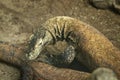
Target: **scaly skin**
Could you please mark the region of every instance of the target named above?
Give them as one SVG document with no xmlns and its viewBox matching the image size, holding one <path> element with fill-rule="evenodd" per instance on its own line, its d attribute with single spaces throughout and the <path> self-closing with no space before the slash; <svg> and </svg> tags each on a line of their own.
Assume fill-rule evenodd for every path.
<svg viewBox="0 0 120 80">
<path fill-rule="evenodd" d="M 65 69 L 60 69 L 47 64 L 34 61 L 30 61 L 26 60 L 26 58 L 24 57 L 26 53 L 27 47 L 26 49 L 25 45 L 21 44 L 22 45 L 12 45 L 8 43 L 0 43 L 0 61 L 7 63 L 7 64 L 11 64 L 17 67 L 21 70 L 22 70 L 21 73 L 21 79 L 19 80 L 64 80 L 62 79 L 69 80 L 74 80 L 72 79 L 79 80 L 86 80 L 90 75 L 89 73 L 76 71 L 75 70 Z"/>
<path fill-rule="evenodd" d="M 9 43 L 1 42 L 0 43 L 0 62 L 4 62 L 5 63 L 10 64 L 21 70 L 21 79 L 19 80 L 32 80 L 32 76 L 33 78 L 32 73 L 32 72 L 29 66 L 27 66 L 28 61 L 26 57 L 25 58 L 26 48 L 24 44 L 18 45 L 14 45 Z M 32 75 L 29 75 L 30 74 Z"/>
<path fill-rule="evenodd" d="M 108 79 L 117 80 L 115 76 L 110 74 L 115 74 L 112 72 L 113 73 L 109 72 L 109 74 L 107 76 L 105 75 L 101 77 L 98 76 L 97 74 L 100 74 L 98 75 L 105 73 L 106 71 L 107 70 L 102 70 L 101 72 L 101 69 L 95 73 L 94 71 L 92 75 L 89 74 L 89 73 L 77 71 L 72 70 L 68 69 L 57 68 L 50 65 L 38 62 L 32 61 L 28 61 L 26 66 L 26 64 L 23 64 L 24 62 L 22 58 L 24 58 L 21 56 L 24 56 L 25 52 L 23 51 L 26 51 L 25 48 L 26 50 L 25 46 L 20 45 L 18 46 L 8 44 L 0 43 L 0 60 L 2 60 L 3 61 L 11 64 L 14 65 L 21 67 L 22 71 L 21 75 L 22 74 L 23 75 L 21 79 L 19 80 L 65 80 L 63 79 L 68 80 L 91 80 L 92 77 L 95 80 L 99 80 L 99 78 L 103 79 L 101 80 L 107 80 L 103 78 L 108 76 Z M 12 50 L 14 53 L 14 55 L 11 55 Z M 107 71 L 108 73 L 108 70 Z M 97 78 L 94 78 L 95 77 Z"/>
<path fill-rule="evenodd" d="M 55 42 L 57 43 L 53 45 L 49 45 L 44 48 L 44 51 L 43 49 L 41 53 L 36 60 L 37 61 L 43 62 L 48 64 L 53 65 L 57 67 L 68 67 L 73 61 L 76 55 L 75 48 L 73 46 L 69 45 L 64 41 L 57 41 L 59 42 Z"/>
<path fill-rule="evenodd" d="M 83 22 L 73 18 L 62 16 L 58 16 L 60 17 L 57 17 L 47 20 L 42 26 L 45 31 L 43 34 L 45 35 L 36 39 L 36 41 L 35 46 L 29 54 L 29 56 L 28 56 L 30 60 L 34 60 L 44 48 L 44 46 L 47 46 L 49 44 L 53 44 L 60 40 L 61 41 L 65 40 L 67 43 L 73 46 L 74 46 L 75 50 L 77 54 L 76 58 L 83 64 L 91 70 L 91 72 L 97 68 L 100 67 L 105 67 L 110 68 L 115 71 L 120 80 L 120 52 L 105 36 L 93 27 Z"/>
<path fill-rule="evenodd" d="M 59 68 L 46 64 L 38 62 L 30 62 L 29 64 L 35 73 L 35 77 L 37 77 L 33 79 L 38 80 L 87 80 L 89 78 L 90 74 L 91 73 L 88 73 L 80 71 L 70 70 L 72 69 Z M 40 75 L 36 75 L 36 73 L 38 74 Z"/>
<path fill-rule="evenodd" d="M 38 46 L 42 46 L 38 44 L 40 43 L 39 40 L 41 41 L 42 45 L 47 46 L 48 44 L 52 44 L 55 43 L 60 40 L 67 40 L 65 41 L 69 43 L 67 44 L 73 45 L 76 49 L 76 50 L 78 57 L 76 57 L 77 59 L 85 65 L 92 71 L 97 68 L 101 66 L 111 68 L 116 72 L 118 76 L 120 75 L 119 72 L 119 50 L 113 46 L 111 42 L 103 35 L 95 29 L 92 27 L 84 23 L 79 21 L 79 20 L 68 17 L 56 17 L 49 20 L 44 24 L 45 30 L 46 32 L 44 37 L 41 38 L 41 37 L 38 38 L 38 42 L 35 43 L 36 46 L 35 47 L 31 53 L 30 55 L 34 54 L 32 55 L 34 56 L 29 56 L 29 59 L 34 59 L 39 53 L 32 54 L 37 51 L 38 52 L 43 50 Z M 0 46 L 0 60 L 11 64 L 16 65 L 22 69 L 22 67 L 24 71 L 23 72 L 25 76 L 23 76 L 23 80 L 64 80 L 62 79 L 70 80 L 74 80 L 72 79 L 79 80 L 86 80 L 90 76 L 88 73 L 80 72 L 72 70 L 66 69 L 60 69 L 43 63 L 32 61 L 32 62 L 25 58 L 26 50 L 27 50 L 24 44 L 18 46 L 1 43 Z M 54 25 L 57 23 L 60 26 L 54 28 Z M 34 50 L 35 49 L 41 49 L 41 50 Z M 47 32 L 48 35 L 46 35 Z M 51 29 L 50 27 L 51 24 Z M 24 67 L 25 65 L 25 69 Z"/>
</svg>

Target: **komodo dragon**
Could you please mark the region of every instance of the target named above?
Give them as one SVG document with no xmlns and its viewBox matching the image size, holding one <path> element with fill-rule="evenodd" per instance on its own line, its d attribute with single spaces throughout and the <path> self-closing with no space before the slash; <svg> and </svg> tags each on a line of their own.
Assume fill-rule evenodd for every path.
<svg viewBox="0 0 120 80">
<path fill-rule="evenodd" d="M 75 51 L 76 55 L 74 56 L 78 61 L 86 66 L 91 72 L 96 69 L 96 68 L 101 67 L 111 68 L 117 75 L 120 79 L 120 52 L 105 36 L 96 29 L 93 27 L 83 22 L 73 18 L 64 16 L 59 16 L 50 19 L 45 22 L 35 34 L 33 34 L 31 38 L 30 43 L 32 47 L 30 51 L 27 55 L 27 58 L 28 56 L 29 60 L 33 60 L 37 58 L 39 54 L 40 55 L 41 55 L 41 51 L 43 50 L 45 46 L 52 44 L 52 45 L 59 41 L 65 41 L 69 44 L 67 45 L 72 45 L 75 49 Z M 37 36 L 36 34 L 37 32 Z"/>
<path fill-rule="evenodd" d="M 63 16 L 59 16 L 48 20 L 42 26 L 42 28 L 38 29 L 38 33 L 40 33 L 42 33 L 37 35 L 36 37 L 34 33 L 29 43 L 33 43 L 29 45 L 31 49 L 28 51 L 24 51 L 25 49 L 25 45 L 20 46 L 22 47 L 17 47 L 13 45 L 11 46 L 4 44 L 2 45 L 1 43 L 0 48 L 0 60 L 2 61 L 16 65 L 17 65 L 23 69 L 24 71 L 23 72 L 25 76 L 24 76 L 23 80 L 32 80 L 33 78 L 33 76 L 28 76 L 30 75 L 34 75 L 32 74 L 35 73 L 34 76 L 41 77 L 40 80 L 46 80 L 45 76 L 46 77 L 47 76 L 47 79 L 52 80 L 56 80 L 58 77 L 59 79 L 58 80 L 60 80 L 66 78 L 66 80 L 72 80 L 73 78 L 77 80 L 81 79 L 84 80 L 88 79 L 89 75 L 88 73 L 81 72 L 70 70 L 62 69 L 63 72 L 61 72 L 61 69 L 56 68 L 46 64 L 43 65 L 42 63 L 34 62 L 34 61 L 41 53 L 44 50 L 45 46 L 52 45 L 56 44 L 58 41 L 66 41 L 70 46 L 74 47 L 76 55 L 75 56 L 76 59 L 78 59 L 78 61 L 84 64 L 91 72 L 97 68 L 102 67 L 111 68 L 117 75 L 120 80 L 120 67 L 119 69 L 120 61 L 120 55 L 119 57 L 120 52 L 106 37 L 93 27 L 78 20 L 73 18 Z M 22 66 L 30 66 L 26 68 L 26 70 L 22 68 L 24 67 Z M 10 51 L 13 47 L 13 51 L 11 53 Z M 69 73 L 63 75 L 62 73 Z M 70 75 L 68 74 L 72 74 L 71 77 L 69 77 Z M 49 76 L 45 75 L 45 74 L 49 74 Z M 25 55 L 26 52 L 30 52 L 28 53 Z M 50 73 L 55 73 L 54 75 Z M 32 69 L 33 71 L 33 72 L 31 71 Z M 51 77 L 52 75 L 53 77 L 53 78 Z"/>
<path fill-rule="evenodd" d="M 24 61 L 20 61 L 24 59 L 23 57 L 26 51 L 25 50 L 25 44 L 24 46 L 22 45 L 12 45 L 8 44 L 0 43 L 0 60 L 1 60 L 10 64 L 18 66 L 22 71 L 21 73 L 22 75 L 20 80 L 117 80 L 117 78 L 113 71 L 109 69 L 103 68 L 99 68 L 92 73 L 92 74 L 85 72 L 72 70 L 70 69 L 59 68 L 46 64 L 39 62 L 32 61 L 28 62 L 27 61 L 27 65 Z M 14 51 L 14 55 L 10 55 L 13 54 L 12 51 L 13 53 Z"/>
</svg>

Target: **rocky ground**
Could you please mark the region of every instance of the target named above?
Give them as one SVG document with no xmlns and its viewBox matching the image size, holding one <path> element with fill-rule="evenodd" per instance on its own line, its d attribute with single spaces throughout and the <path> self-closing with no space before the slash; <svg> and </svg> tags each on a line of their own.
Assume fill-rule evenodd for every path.
<svg viewBox="0 0 120 80">
<path fill-rule="evenodd" d="M 24 42 L 28 39 L 29 35 L 33 32 L 35 28 L 39 26 L 43 23 L 48 19 L 55 16 L 70 16 L 81 20 L 95 27 L 107 37 L 114 45 L 120 49 L 120 15 L 110 10 L 103 10 L 97 9 L 93 7 L 84 0 L 43 0 L 0 0 L 0 41 L 4 41 L 9 42 L 13 44 L 23 43 Z M 12 67 L 2 63 L 0 65 L 0 80 L 16 80 L 18 79 L 20 74 L 18 69 Z"/>
</svg>

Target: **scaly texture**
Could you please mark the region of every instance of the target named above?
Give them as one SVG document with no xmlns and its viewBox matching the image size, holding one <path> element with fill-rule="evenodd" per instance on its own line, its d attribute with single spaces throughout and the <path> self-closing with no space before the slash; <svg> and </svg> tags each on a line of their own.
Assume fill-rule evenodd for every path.
<svg viewBox="0 0 120 80">
<path fill-rule="evenodd" d="M 56 17 L 49 20 L 44 24 L 43 25 L 46 31 L 45 36 L 39 39 L 38 40 L 38 44 L 40 39 L 42 41 L 40 42 L 46 43 L 47 41 L 47 44 L 46 45 L 51 43 L 52 44 L 60 40 L 67 40 L 65 41 L 69 43 L 68 44 L 72 45 L 76 48 L 77 56 L 76 58 L 85 65 L 92 71 L 97 68 L 103 66 L 101 67 L 105 67 L 110 68 L 115 71 L 119 78 L 120 74 L 119 67 L 120 63 L 119 62 L 120 57 L 119 55 L 120 51 L 115 47 L 113 45 L 107 38 L 94 28 L 76 19 L 68 17 L 63 16 L 61 17 Z M 44 80 L 55 80 L 58 78 L 60 80 L 65 78 L 67 80 L 72 80 L 73 78 L 77 80 L 81 80 L 79 79 L 86 80 L 89 76 L 89 74 L 87 73 L 75 71 L 75 73 L 73 70 L 63 69 L 61 72 L 61 69 L 54 67 L 51 66 L 43 63 L 33 62 L 30 61 L 26 62 L 26 58 L 24 59 L 24 55 L 27 54 L 23 51 L 25 50 L 25 46 L 23 47 L 22 45 L 21 47 L 13 45 L 0 44 L 0 59 L 5 62 L 20 66 L 21 68 L 22 64 L 24 66 L 28 65 L 27 66 L 31 68 L 27 68 L 28 70 L 24 72 L 29 72 L 32 68 L 33 73 L 35 73 L 33 77 L 34 79 L 39 80 L 37 79 Z M 22 63 L 25 59 L 25 63 L 27 64 Z M 30 76 L 33 75 L 31 72 Z M 49 76 L 45 75 L 48 74 L 49 74 Z M 47 32 L 48 35 L 46 35 Z M 41 45 L 36 45 L 39 46 Z M 25 75 L 28 76 L 30 75 Z M 12 54 L 11 52 L 12 50 Z M 29 73 L 25 73 L 27 74 Z M 29 80 L 29 78 L 27 79 Z M 30 79 L 32 79 L 31 77 Z M 40 67 L 41 66 L 43 67 Z M 66 74 L 67 73 L 69 74 Z M 35 78 L 34 77 L 35 75 Z M 51 77 L 52 76 L 54 77 Z"/>
<path fill-rule="evenodd" d="M 120 56 L 120 52 L 105 36 L 93 27 L 85 23 L 73 18 L 62 16 L 58 16 L 60 17 L 57 17 L 47 20 L 42 26 L 45 31 L 44 36 L 40 37 L 38 37 L 37 41 L 36 39 L 36 43 L 34 48 L 30 53 L 29 59 L 35 59 L 39 54 L 43 48 L 43 45 L 46 46 L 49 44 L 53 44 L 60 40 L 62 41 L 64 40 L 69 44 L 75 47 L 77 55 L 76 58 L 87 67 L 92 71 L 97 68 L 100 67 L 105 67 L 110 68 L 115 71 L 119 78 L 120 78 Z"/>
<path fill-rule="evenodd" d="M 13 45 L 6 43 L 0 43 L 0 61 L 2 61 L 6 63 L 11 64 L 17 67 L 23 71 L 21 71 L 21 75 L 22 75 L 20 80 L 64 80 L 62 79 L 69 80 L 74 80 L 72 79 L 78 80 L 83 79 L 81 80 L 86 80 L 89 76 L 90 74 L 85 72 L 81 72 L 73 70 L 67 69 L 60 69 L 47 64 L 42 63 L 34 61 L 27 61 L 25 57 L 24 57 L 26 53 L 25 53 L 27 49 L 24 45 L 23 47 L 23 44 L 18 46 L 19 45 Z"/>
</svg>

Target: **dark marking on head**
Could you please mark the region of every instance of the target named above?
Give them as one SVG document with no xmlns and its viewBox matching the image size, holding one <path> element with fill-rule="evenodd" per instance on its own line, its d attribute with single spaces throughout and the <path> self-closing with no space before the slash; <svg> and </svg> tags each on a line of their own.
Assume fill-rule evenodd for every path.
<svg viewBox="0 0 120 80">
<path fill-rule="evenodd" d="M 60 33 L 59 25 L 57 23 L 56 25 L 58 36 L 62 33 Z"/>
<path fill-rule="evenodd" d="M 65 28 L 66 24 L 64 22 L 64 24 L 61 31 L 61 39 L 64 40 L 65 38 L 64 34 L 65 32 Z"/>
<path fill-rule="evenodd" d="M 52 36 L 52 40 L 53 42 L 51 43 L 55 44 L 56 40 L 57 42 L 56 38 L 51 31 L 47 30 L 51 35 Z"/>
<path fill-rule="evenodd" d="M 43 38 L 45 37 L 46 33 L 45 29 L 42 27 L 40 27 L 36 29 L 33 33 L 30 38 L 29 45 L 29 51 L 28 52 L 32 51 L 34 48 L 38 39 Z"/>
</svg>

